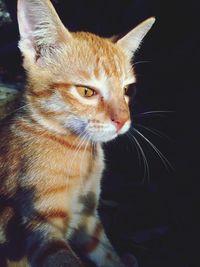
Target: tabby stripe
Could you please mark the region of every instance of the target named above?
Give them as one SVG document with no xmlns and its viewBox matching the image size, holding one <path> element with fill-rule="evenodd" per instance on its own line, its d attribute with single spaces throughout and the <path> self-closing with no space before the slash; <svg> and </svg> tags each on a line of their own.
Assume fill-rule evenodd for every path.
<svg viewBox="0 0 200 267">
<path fill-rule="evenodd" d="M 102 231 L 102 226 L 101 224 L 97 224 L 94 232 L 92 236 L 90 241 L 89 241 L 81 247 L 81 251 L 82 251 L 87 254 L 88 254 L 95 250 L 100 242 L 100 235 Z"/>
<path fill-rule="evenodd" d="M 66 227 L 69 217 L 67 213 L 63 211 L 60 211 L 56 210 L 58 211 L 41 212 L 40 213 L 38 212 L 34 219 L 33 219 L 28 223 L 27 227 L 28 229 L 33 231 L 39 227 L 43 224 L 49 223 L 48 222 L 49 220 L 58 219 L 64 220 L 63 221 L 63 222 Z"/>
<path fill-rule="evenodd" d="M 38 217 L 43 220 L 56 218 L 68 219 L 69 216 L 68 215 L 65 211 L 59 210 L 52 210 L 50 211 L 44 212 L 40 212 L 40 215 L 39 213 Z"/>
<path fill-rule="evenodd" d="M 54 92 L 50 89 L 45 89 L 47 90 L 37 91 L 39 92 L 33 91 L 29 91 L 29 93 L 32 97 L 43 98 L 44 97 L 45 98 L 50 97 L 53 93 Z"/>
<path fill-rule="evenodd" d="M 37 130 L 32 127 L 21 121 L 17 122 L 18 125 L 19 126 L 24 129 L 24 130 L 33 133 L 31 134 L 39 135 L 41 139 L 43 137 L 49 139 L 58 143 L 70 149 L 75 150 L 77 149 L 78 145 L 74 145 L 61 138 L 55 136 L 55 135 L 48 133 L 47 133 L 43 131 Z M 79 151 L 81 151 L 85 150 L 85 146 L 83 145 L 79 147 Z M 87 147 L 86 150 L 90 152 L 91 147 Z"/>
<path fill-rule="evenodd" d="M 70 173 L 70 176 L 67 172 L 67 171 L 60 170 L 48 169 L 47 172 L 49 174 L 52 176 L 52 175 L 54 176 L 58 176 L 70 178 L 76 178 L 80 176 L 80 173 L 75 174 L 71 175 Z"/>
<path fill-rule="evenodd" d="M 63 192 L 67 189 L 67 185 L 63 185 L 61 186 L 49 188 L 43 191 L 42 192 L 42 197 L 45 196 L 53 194 L 55 194 Z"/>
<path fill-rule="evenodd" d="M 88 72 L 84 70 L 80 70 L 78 73 L 78 76 L 83 79 L 88 80 L 92 77 L 91 76 Z"/>
<path fill-rule="evenodd" d="M 50 117 L 55 116 L 62 115 L 66 115 L 66 112 L 62 111 L 49 111 L 45 110 L 42 108 L 36 103 L 32 103 L 32 104 L 37 110 L 37 112 L 43 116 L 47 117 L 50 116 Z"/>
<path fill-rule="evenodd" d="M 72 85 L 68 83 L 55 83 L 51 86 L 55 89 L 65 89 L 63 90 L 69 89 Z"/>
<path fill-rule="evenodd" d="M 110 67 L 111 66 L 108 67 L 103 61 L 102 63 L 102 68 L 104 69 L 106 76 L 112 76 L 110 75 L 114 72 L 113 71 Z"/>
<path fill-rule="evenodd" d="M 77 145 L 73 145 L 64 140 L 53 135 L 45 133 L 47 134 L 43 135 L 47 138 L 59 143 L 60 144 L 69 148 L 73 150 L 76 150 L 77 149 Z M 79 151 L 81 151 L 85 150 L 85 146 L 83 144 L 81 147 L 80 145 Z M 86 151 L 90 152 L 90 147 L 88 147 L 87 146 Z"/>
<path fill-rule="evenodd" d="M 99 65 L 100 59 L 101 58 L 97 57 L 96 62 L 96 68 L 94 70 L 94 74 L 96 79 L 99 79 L 100 73 L 99 69 L 100 71 Z"/>
</svg>

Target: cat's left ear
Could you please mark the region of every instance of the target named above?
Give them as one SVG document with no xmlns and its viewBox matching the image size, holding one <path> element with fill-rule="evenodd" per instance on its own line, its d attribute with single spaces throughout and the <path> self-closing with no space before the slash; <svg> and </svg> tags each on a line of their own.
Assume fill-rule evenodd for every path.
<svg viewBox="0 0 200 267">
<path fill-rule="evenodd" d="M 72 38 L 72 36 L 68 30 L 64 26 L 57 14 L 50 0 L 18 0 L 18 19 L 20 38 L 19 47 L 26 61 L 28 59 L 31 64 L 33 64 L 39 61 L 41 62 L 45 61 L 45 53 L 51 51 L 55 48 L 61 43 L 65 43 L 69 42 Z"/>
<path fill-rule="evenodd" d="M 144 21 L 137 26 L 127 34 L 123 37 L 117 41 L 117 44 L 121 46 L 123 49 L 128 55 L 128 56 L 132 57 L 135 52 L 139 47 L 143 39 L 148 32 L 151 28 L 155 21 L 155 19 L 156 18 L 152 17 L 150 18 L 149 18 Z"/>
</svg>

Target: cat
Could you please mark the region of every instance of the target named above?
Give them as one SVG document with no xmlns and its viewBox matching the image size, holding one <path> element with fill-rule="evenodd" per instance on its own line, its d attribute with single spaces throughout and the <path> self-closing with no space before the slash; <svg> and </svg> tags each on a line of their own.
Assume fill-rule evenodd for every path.
<svg viewBox="0 0 200 267">
<path fill-rule="evenodd" d="M 23 98 L 23 107 L 1 123 L 0 136 L 0 267 L 62 267 L 68 266 L 75 267 L 85 266 L 81 258 L 86 259 L 100 267 L 121 267 L 126 266 L 117 254 L 106 236 L 98 215 L 97 209 L 101 185 L 101 179 L 104 168 L 104 157 L 101 144 L 111 140 L 128 131 L 131 122 L 129 108 L 128 86 L 136 81 L 134 70 L 131 61 L 142 40 L 153 24 L 155 20 L 152 16 L 140 24 L 126 35 L 117 41 L 111 38 L 102 38 L 91 33 L 81 32 L 70 32 L 64 27 L 53 6 L 49 0 L 18 0 L 18 20 L 20 36 L 19 47 L 23 56 L 23 65 L 27 74 L 27 82 Z"/>
</svg>

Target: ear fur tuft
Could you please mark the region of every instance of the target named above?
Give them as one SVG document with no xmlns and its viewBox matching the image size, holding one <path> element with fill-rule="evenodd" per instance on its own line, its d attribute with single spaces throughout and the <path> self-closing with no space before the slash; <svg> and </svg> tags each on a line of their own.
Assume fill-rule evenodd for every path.
<svg viewBox="0 0 200 267">
<path fill-rule="evenodd" d="M 49 0 L 18 0 L 18 18 L 19 30 L 21 39 L 19 43 L 19 47 L 25 57 L 28 52 L 29 57 L 34 57 L 36 60 L 41 48 L 49 49 L 47 47 L 55 47 L 58 43 L 68 41 L 71 37 L 70 33 L 64 26 L 58 16 L 53 6 Z"/>
</svg>

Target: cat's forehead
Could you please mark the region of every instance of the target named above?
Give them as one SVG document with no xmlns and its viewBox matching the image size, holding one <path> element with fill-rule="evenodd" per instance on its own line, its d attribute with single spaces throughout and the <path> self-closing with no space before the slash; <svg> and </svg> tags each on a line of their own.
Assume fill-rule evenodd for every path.
<svg viewBox="0 0 200 267">
<path fill-rule="evenodd" d="M 117 82 L 122 85 L 130 83 L 135 81 L 133 69 L 129 60 L 126 55 L 120 47 L 108 39 L 100 37 L 90 33 L 81 32 L 79 33 L 75 33 L 74 35 L 76 42 L 77 49 L 79 56 L 79 62 L 82 68 L 80 68 L 80 76 L 85 76 L 82 78 L 90 80 L 97 83 L 100 82 Z"/>
<path fill-rule="evenodd" d="M 80 53 L 81 51 L 83 55 L 88 56 L 91 61 L 91 64 L 95 64 L 96 70 L 96 76 L 98 76 L 98 67 L 100 70 L 100 68 L 104 69 L 106 75 L 109 76 L 113 75 L 118 76 L 119 76 L 123 75 L 129 62 L 125 54 L 122 49 L 111 41 L 109 39 L 100 37 L 95 35 L 91 33 L 83 32 L 79 32 L 74 35 L 76 41 L 78 41 L 76 45 Z"/>
<path fill-rule="evenodd" d="M 95 88 L 102 92 L 105 97 L 112 89 L 116 91 L 117 87 L 121 92 L 125 85 L 135 82 L 135 77 L 133 69 L 126 55 L 120 47 L 109 40 L 90 33 L 79 32 L 77 33 L 73 33 L 73 39 L 71 43 L 64 44 L 58 52 L 55 60 L 50 59 L 50 63 L 51 75 L 54 68 L 55 72 L 54 78 L 59 82 L 90 86 L 91 88 Z"/>
</svg>

